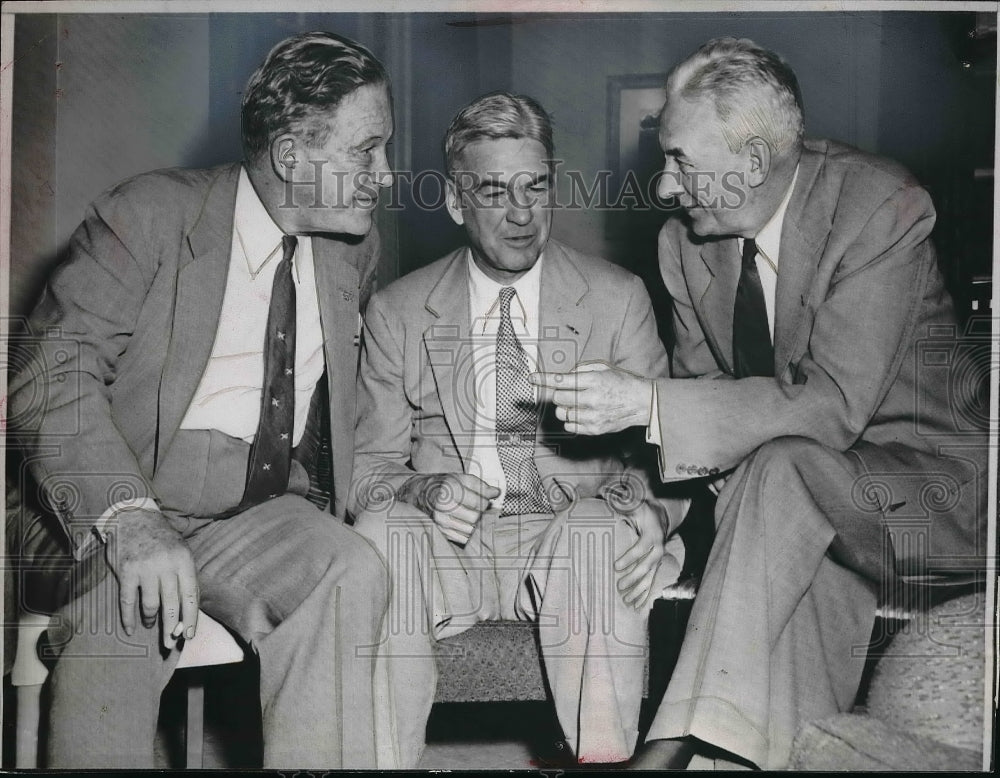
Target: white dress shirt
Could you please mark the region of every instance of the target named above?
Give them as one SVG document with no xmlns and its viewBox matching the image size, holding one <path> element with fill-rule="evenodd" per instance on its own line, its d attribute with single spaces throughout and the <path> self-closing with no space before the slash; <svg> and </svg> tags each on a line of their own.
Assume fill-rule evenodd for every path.
<svg viewBox="0 0 1000 778">
<path fill-rule="evenodd" d="M 507 285 L 516 289 L 510 305 L 511 321 L 516 335 L 526 354 L 529 372 L 534 371 L 537 365 L 538 320 L 542 255 L 532 268 L 512 284 L 501 284 L 491 279 L 474 263 L 470 249 L 467 253 L 469 284 L 471 339 L 472 392 L 474 403 L 474 440 L 469 472 L 501 490 L 501 494 L 491 503 L 492 508 L 501 509 L 506 492 L 506 482 L 496 445 L 496 372 L 495 365 L 496 337 L 500 319 L 499 291 Z"/>
<path fill-rule="evenodd" d="M 243 169 L 238 183 L 228 275 L 219 324 L 209 360 L 190 405 L 180 425 L 181 429 L 214 429 L 252 443 L 258 424 L 264 371 L 263 352 L 273 277 L 281 258 L 282 232 L 270 217 Z M 293 261 L 296 303 L 295 386 L 293 445 L 297 445 L 303 435 L 313 391 L 324 370 L 323 341 L 315 279 L 311 238 L 300 235 Z"/>
</svg>

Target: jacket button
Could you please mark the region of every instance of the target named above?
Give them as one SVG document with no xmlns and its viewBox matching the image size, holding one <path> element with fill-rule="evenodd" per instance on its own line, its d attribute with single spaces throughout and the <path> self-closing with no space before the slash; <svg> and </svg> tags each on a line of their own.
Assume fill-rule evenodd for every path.
<svg viewBox="0 0 1000 778">
<path fill-rule="evenodd" d="M 708 468 L 703 466 L 698 469 L 698 473 L 701 477 L 702 476 L 708 475 L 709 471 L 709 469 Z"/>
<path fill-rule="evenodd" d="M 688 475 L 696 475 L 698 471 L 698 467 L 697 466 L 692 464 L 693 465 L 688 466 L 687 471 Z"/>
<path fill-rule="evenodd" d="M 676 472 L 680 474 L 684 474 L 685 473 L 687 468 L 685 467 L 687 466 L 682 463 L 681 463 L 676 466 Z"/>
<path fill-rule="evenodd" d="M 717 475 L 719 472 L 719 468 L 715 467 L 709 469 L 709 475 Z"/>
</svg>

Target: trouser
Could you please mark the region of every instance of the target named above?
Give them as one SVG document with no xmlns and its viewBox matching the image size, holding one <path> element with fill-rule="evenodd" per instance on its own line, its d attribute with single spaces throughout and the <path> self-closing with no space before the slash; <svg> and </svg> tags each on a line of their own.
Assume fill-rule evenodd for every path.
<svg viewBox="0 0 1000 778">
<path fill-rule="evenodd" d="M 963 545 L 954 539 L 968 534 L 968 555 L 973 556 L 979 485 L 948 474 L 959 470 L 943 458 L 935 462 L 920 453 L 867 445 L 842 453 L 803 438 L 781 438 L 762 446 L 734 471 L 719 494 L 715 512 L 716 536 L 690 617 L 679 659 L 646 740 L 691 736 L 724 749 L 768 770 L 786 767 L 793 739 L 801 724 L 851 709 L 858 689 L 875 616 L 876 593 L 896 579 L 897 570 L 920 572 L 919 551 L 933 562 L 946 561 L 939 550 Z M 937 491 L 928 503 L 925 487 L 943 486 Z M 942 515 L 926 515 L 936 507 Z"/>
<path fill-rule="evenodd" d="M 185 493 L 199 500 L 238 499 L 242 489 L 238 481 L 211 493 L 206 486 L 211 476 L 245 474 L 246 445 L 214 433 L 182 435 L 172 451 L 171 479 L 157 484 L 169 521 L 182 533 L 191 551 L 197 570 L 201 609 L 238 633 L 259 655 L 265 768 L 370 768 L 375 766 L 372 645 L 377 641 L 388 602 L 387 575 L 382 560 L 372 545 L 335 517 L 320 510 L 298 494 L 287 494 L 222 521 L 185 515 L 177 505 Z M 95 581 L 58 611 L 52 639 L 61 652 L 53 671 L 48 757 L 50 768 L 151 768 L 159 698 L 179 658 L 179 650 L 163 651 L 159 626 L 137 628 L 131 637 L 123 633 L 118 607 L 118 585 L 102 556 L 116 547 L 112 544 L 80 564 L 81 575 L 89 568 Z M 296 488 L 308 489 L 308 481 L 300 471 Z M 205 484 L 184 471 L 188 462 Z M 211 438 L 213 457 L 204 446 Z"/>
<path fill-rule="evenodd" d="M 571 749 L 582 762 L 612 762 L 627 759 L 635 747 L 646 653 L 646 623 L 651 602 L 638 610 L 625 605 L 615 587 L 614 560 L 637 540 L 634 530 L 598 499 L 585 499 L 554 515 L 498 516 L 494 510 L 486 512 L 464 549 L 449 541 L 426 515 L 406 503 L 395 502 L 386 510 L 363 512 L 354 526 L 383 553 L 392 576 L 392 595 L 385 640 L 378 648 L 377 728 L 380 734 L 378 766 L 383 769 L 415 767 L 424 744 L 426 723 L 435 694 L 437 674 L 432 648 L 436 640 L 462 632 L 483 619 L 537 620 L 541 653 L 560 724 Z M 675 579 L 681 565 L 669 554 L 661 565 L 653 589 L 658 591 Z M 675 540 L 667 548 L 682 554 Z"/>
</svg>

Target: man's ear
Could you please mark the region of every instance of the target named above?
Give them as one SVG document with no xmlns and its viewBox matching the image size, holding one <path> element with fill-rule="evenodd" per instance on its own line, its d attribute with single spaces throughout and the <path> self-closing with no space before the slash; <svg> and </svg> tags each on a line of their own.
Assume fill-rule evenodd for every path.
<svg viewBox="0 0 1000 778">
<path fill-rule="evenodd" d="M 464 225 L 464 216 L 460 193 L 455 182 L 451 177 L 446 180 L 446 206 L 449 214 L 455 223 L 459 225 Z"/>
<path fill-rule="evenodd" d="M 748 174 L 748 186 L 753 187 L 759 186 L 767 180 L 771 166 L 772 154 L 769 144 L 762 138 L 755 136 L 748 140 L 745 149 L 749 157 Z"/>
<path fill-rule="evenodd" d="M 286 133 L 275 138 L 271 144 L 270 153 L 272 168 L 278 177 L 286 181 L 292 180 L 294 168 L 297 162 L 296 150 L 298 146 L 298 142 L 295 136 Z"/>
</svg>

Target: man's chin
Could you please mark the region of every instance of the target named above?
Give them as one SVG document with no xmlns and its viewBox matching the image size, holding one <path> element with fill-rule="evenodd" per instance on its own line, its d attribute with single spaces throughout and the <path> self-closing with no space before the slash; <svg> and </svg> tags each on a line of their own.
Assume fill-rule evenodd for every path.
<svg viewBox="0 0 1000 778">
<path fill-rule="evenodd" d="M 320 233 L 352 235 L 362 237 L 370 232 L 374 223 L 374 209 L 368 210 L 353 209 L 346 213 L 340 214 L 338 218 L 323 226 L 315 231 Z"/>
</svg>

